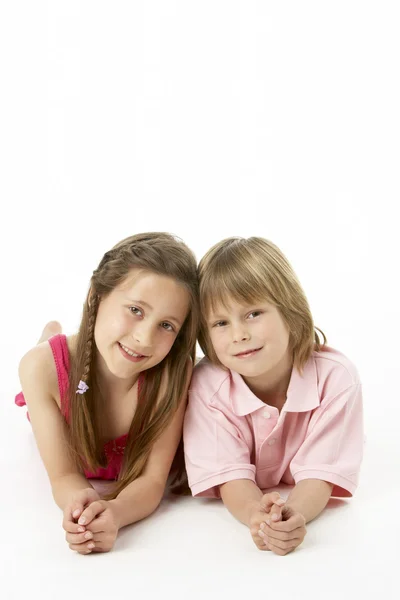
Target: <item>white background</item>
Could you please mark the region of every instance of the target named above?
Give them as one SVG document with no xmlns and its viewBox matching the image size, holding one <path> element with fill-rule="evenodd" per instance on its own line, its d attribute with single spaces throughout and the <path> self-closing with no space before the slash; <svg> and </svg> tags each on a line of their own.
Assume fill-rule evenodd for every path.
<svg viewBox="0 0 400 600">
<path fill-rule="evenodd" d="M 1 473 L 1 586 L 7 600 L 31 595 L 43 598 L 157 597 L 161 594 L 178 598 L 256 597 L 371 598 L 382 591 L 386 598 L 395 598 L 394 579 L 398 562 L 400 474 L 398 357 L 399 323 L 398 266 L 400 250 L 398 226 L 400 130 L 398 3 L 385 1 L 160 1 L 16 1 L 0 6 L 1 312 L 0 461 Z M 317 324 L 326 332 L 330 344 L 348 355 L 357 365 L 364 385 L 366 442 L 360 488 L 350 502 L 332 502 L 320 518 L 310 524 L 302 548 L 284 558 L 257 551 L 246 528 L 232 518 L 218 501 L 165 500 L 156 515 L 121 532 L 113 553 L 81 557 L 71 552 L 63 539 L 60 510 L 55 506 L 24 410 L 14 406 L 13 398 L 19 387 L 17 372 L 19 357 L 35 343 L 48 319 L 61 320 L 67 335 L 76 331 L 90 276 L 105 251 L 122 238 L 140 231 L 171 231 L 184 239 L 200 258 L 212 244 L 229 235 L 261 235 L 274 241 L 289 257 L 306 291 Z"/>
</svg>

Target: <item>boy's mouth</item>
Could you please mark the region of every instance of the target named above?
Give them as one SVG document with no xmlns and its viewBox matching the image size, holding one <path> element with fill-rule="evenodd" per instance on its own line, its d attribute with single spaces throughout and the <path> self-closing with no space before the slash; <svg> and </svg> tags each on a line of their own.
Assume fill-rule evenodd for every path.
<svg viewBox="0 0 400 600">
<path fill-rule="evenodd" d="M 258 348 L 248 350 L 235 354 L 234 356 L 238 358 L 246 358 L 254 355 L 259 352 L 262 348 L 262 347 Z"/>
</svg>

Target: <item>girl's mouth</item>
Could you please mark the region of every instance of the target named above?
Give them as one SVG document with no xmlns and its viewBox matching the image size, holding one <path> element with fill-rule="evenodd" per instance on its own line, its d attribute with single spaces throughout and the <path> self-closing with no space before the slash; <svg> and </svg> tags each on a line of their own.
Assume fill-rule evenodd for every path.
<svg viewBox="0 0 400 600">
<path fill-rule="evenodd" d="M 138 353 L 125 346 L 118 342 L 118 345 L 122 354 L 124 357 L 132 362 L 139 362 L 143 360 L 144 359 L 148 358 L 148 356 Z"/>
</svg>

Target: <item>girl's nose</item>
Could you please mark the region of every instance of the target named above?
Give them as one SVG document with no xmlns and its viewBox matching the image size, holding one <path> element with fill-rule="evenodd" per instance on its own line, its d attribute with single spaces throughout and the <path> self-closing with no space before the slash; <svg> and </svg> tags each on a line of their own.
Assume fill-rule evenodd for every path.
<svg viewBox="0 0 400 600">
<path fill-rule="evenodd" d="M 140 346 L 139 350 L 145 354 L 151 350 L 152 346 L 153 333 L 152 329 L 149 325 L 141 323 L 141 326 L 136 326 L 133 332 L 133 337 Z"/>
</svg>

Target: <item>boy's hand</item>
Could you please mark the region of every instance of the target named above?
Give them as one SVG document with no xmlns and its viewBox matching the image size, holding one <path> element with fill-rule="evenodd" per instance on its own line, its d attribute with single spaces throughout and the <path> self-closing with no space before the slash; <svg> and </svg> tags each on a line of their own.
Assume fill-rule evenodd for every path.
<svg viewBox="0 0 400 600">
<path fill-rule="evenodd" d="M 276 522 L 271 518 L 267 518 L 265 523 L 261 523 L 260 527 L 259 536 L 264 542 L 264 549 L 273 551 L 276 554 L 283 556 L 294 550 L 298 546 L 302 543 L 306 534 L 305 519 L 301 513 L 296 512 L 289 506 L 283 506 L 282 511 L 282 520 Z"/>
<path fill-rule="evenodd" d="M 250 520 L 250 531 L 254 542 L 259 549 L 264 551 L 270 549 L 266 547 L 264 539 L 259 533 L 263 533 L 261 526 L 269 519 L 275 522 L 279 521 L 281 517 L 282 508 L 285 502 L 280 496 L 278 492 L 273 492 L 264 495 L 261 499 L 260 502 L 251 515 Z"/>
</svg>

